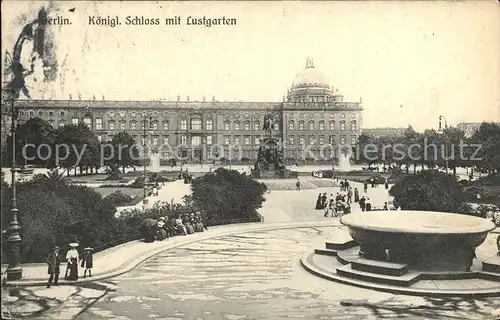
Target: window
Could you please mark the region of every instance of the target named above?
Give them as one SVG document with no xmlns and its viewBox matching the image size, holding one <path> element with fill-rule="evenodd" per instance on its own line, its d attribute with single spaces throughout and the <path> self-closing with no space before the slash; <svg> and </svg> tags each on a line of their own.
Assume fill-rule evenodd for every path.
<svg viewBox="0 0 500 320">
<path fill-rule="evenodd" d="M 352 136 L 351 139 L 351 145 L 356 145 L 357 143 L 357 137 L 356 136 Z"/>
<path fill-rule="evenodd" d="M 352 113 L 351 116 L 351 118 L 356 118 L 356 114 L 354 113 Z"/>
<path fill-rule="evenodd" d="M 206 122 L 206 130 L 213 130 L 213 120 L 211 119 L 207 119 Z"/>
<path fill-rule="evenodd" d="M 136 116 L 136 113 L 135 112 L 131 112 L 130 116 L 133 118 L 137 117 Z"/>
<path fill-rule="evenodd" d="M 319 130 L 324 130 L 324 121 L 320 121 L 319 124 Z"/>
<path fill-rule="evenodd" d="M 206 158 L 209 159 L 213 159 L 212 152 L 212 150 L 211 149 L 207 149 L 206 152 Z"/>
<path fill-rule="evenodd" d="M 329 138 L 329 143 L 333 145 L 336 143 L 336 139 L 335 135 L 330 135 Z"/>
<path fill-rule="evenodd" d="M 168 121 L 164 121 L 163 124 L 163 130 L 169 130 L 169 122 Z"/>
<path fill-rule="evenodd" d="M 123 111 L 119 113 L 121 118 L 124 118 L 126 114 L 125 115 L 125 111 L 124 113 Z"/>
<path fill-rule="evenodd" d="M 254 142 L 255 145 L 260 145 L 260 137 L 256 136 Z"/>
<path fill-rule="evenodd" d="M 159 138 L 155 137 L 153 139 L 153 145 L 158 145 L 158 139 Z"/>
<path fill-rule="evenodd" d="M 331 121 L 330 122 L 330 130 L 334 131 L 335 129 L 335 121 L 333 120 Z"/>
<path fill-rule="evenodd" d="M 19 111 L 19 115 L 21 116 L 24 116 L 24 111 Z"/>
<path fill-rule="evenodd" d="M 158 112 L 156 111 L 154 111 L 152 115 L 153 115 L 153 117 L 157 118 L 158 116 Z"/>
<path fill-rule="evenodd" d="M 259 122 L 258 120 L 254 122 L 254 130 L 261 130 L 260 124 L 260 120 Z"/>
<path fill-rule="evenodd" d="M 168 145 L 169 143 L 169 137 L 167 136 L 166 135 L 163 139 L 163 143 L 164 145 Z"/>
<path fill-rule="evenodd" d="M 187 136 L 183 135 L 181 137 L 181 145 L 187 145 Z"/>
<path fill-rule="evenodd" d="M 274 126 L 274 129 L 278 131 L 280 130 L 280 124 L 276 122 Z"/>
<path fill-rule="evenodd" d="M 88 117 L 84 117 L 83 122 L 84 124 L 90 128 L 91 128 L 92 124 L 92 118 Z"/>
<path fill-rule="evenodd" d="M 48 112 L 49 116 L 49 117 L 53 117 L 54 115 L 54 111 L 50 111 Z"/>
<path fill-rule="evenodd" d="M 60 116 L 63 117 L 65 116 L 65 111 L 60 111 Z"/>
<path fill-rule="evenodd" d="M 109 120 L 108 127 L 110 130 L 114 130 L 114 123 L 115 125 L 114 121 L 111 120 L 110 122 Z"/>
<path fill-rule="evenodd" d="M 207 136 L 206 137 L 206 144 L 208 145 L 212 145 L 212 137 L 213 136 L 209 135 Z"/>
<path fill-rule="evenodd" d="M 196 146 L 202 145 L 201 144 L 201 137 L 199 136 L 192 136 L 191 139 L 191 145 Z"/>
<path fill-rule="evenodd" d="M 190 122 L 191 130 L 201 130 L 202 128 L 202 120 L 200 119 L 191 119 Z"/>
<path fill-rule="evenodd" d="M 109 117 L 114 117 L 114 112 L 109 112 Z"/>
<path fill-rule="evenodd" d="M 224 144 L 226 145 L 230 145 L 230 136 L 224 136 Z"/>
<path fill-rule="evenodd" d="M 356 124 L 356 120 L 352 120 L 354 121 L 351 121 L 351 130 L 356 130 L 357 126 Z"/>
<path fill-rule="evenodd" d="M 180 130 L 187 130 L 187 120 L 183 119 L 182 121 L 181 119 L 180 126 Z"/>
<path fill-rule="evenodd" d="M 314 121 L 309 121 L 309 130 L 314 130 Z"/>
<path fill-rule="evenodd" d="M 235 121 L 234 124 L 234 130 L 240 130 L 240 122 L 239 121 Z"/>
<path fill-rule="evenodd" d="M 79 121 L 80 120 L 76 117 L 73 117 L 72 120 L 71 119 L 73 125 L 78 125 Z"/>
<path fill-rule="evenodd" d="M 239 145 L 240 143 L 240 136 L 234 136 L 234 143 L 235 145 Z"/>
<path fill-rule="evenodd" d="M 299 144 L 303 146 L 305 143 L 304 137 L 302 136 L 300 136 L 299 139 Z"/>
<path fill-rule="evenodd" d="M 299 121 L 299 130 L 304 130 L 304 121 L 300 120 L 302 121 Z"/>
<path fill-rule="evenodd" d="M 246 145 L 250 145 L 250 136 L 245 136 L 244 139 L 244 144 Z"/>
<path fill-rule="evenodd" d="M 130 126 L 131 130 L 136 130 L 136 121 L 135 120 L 130 122 Z"/>
<path fill-rule="evenodd" d="M 125 121 L 120 121 L 120 130 L 125 130 L 126 125 Z"/>
<path fill-rule="evenodd" d="M 289 130 L 294 130 L 295 129 L 295 125 L 293 120 L 291 121 L 289 121 Z"/>
<path fill-rule="evenodd" d="M 314 144 L 315 142 L 315 137 L 313 136 L 309 136 L 309 144 Z"/>
<path fill-rule="evenodd" d="M 60 127 L 64 127 L 65 125 L 65 121 L 64 120 L 60 120 L 58 126 Z"/>
<path fill-rule="evenodd" d="M 341 114 L 340 116 L 341 118 L 345 118 L 345 114 Z"/>
<path fill-rule="evenodd" d="M 345 136 L 341 136 L 341 142 L 339 142 L 343 145 L 347 144 L 346 143 L 346 137 Z"/>
<path fill-rule="evenodd" d="M 324 144 L 324 136 L 319 136 L 319 144 L 322 145 Z"/>
<path fill-rule="evenodd" d="M 39 110 L 41 111 L 38 111 L 38 115 L 39 117 L 43 117 L 43 111 Z"/>
<path fill-rule="evenodd" d="M 295 137 L 291 136 L 289 138 L 289 145 L 294 145 L 294 138 Z"/>
<path fill-rule="evenodd" d="M 346 130 L 345 121 L 341 121 L 340 123 L 340 127 L 342 127 L 339 129 L 343 131 Z"/>
<path fill-rule="evenodd" d="M 229 121 L 225 121 L 224 124 L 224 130 L 230 130 L 230 125 Z"/>
<path fill-rule="evenodd" d="M 32 117 L 34 116 L 34 111 L 29 111 L 29 116 Z"/>
<path fill-rule="evenodd" d="M 249 121 L 245 121 L 244 124 L 244 130 L 250 130 L 250 122 Z"/>
</svg>

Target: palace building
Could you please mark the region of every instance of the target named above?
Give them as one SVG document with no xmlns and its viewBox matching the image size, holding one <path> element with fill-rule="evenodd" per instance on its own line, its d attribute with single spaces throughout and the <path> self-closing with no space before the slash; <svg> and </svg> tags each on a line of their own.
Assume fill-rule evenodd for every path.
<svg viewBox="0 0 500 320">
<path fill-rule="evenodd" d="M 83 122 L 90 127 L 101 141 L 109 140 L 116 134 L 124 131 L 130 134 L 139 143 L 145 142 L 151 145 L 170 145 L 190 162 L 198 162 L 224 156 L 217 151 L 215 155 L 211 146 L 221 146 L 224 153 L 231 146 L 237 146 L 241 153 L 241 157 L 251 160 L 256 160 L 260 140 L 264 134 L 263 127 L 264 116 L 271 112 L 274 116 L 275 126 L 274 136 L 279 138 L 283 145 L 285 159 L 292 161 L 314 156 L 324 158 L 326 153 L 331 152 L 331 145 L 337 147 L 354 145 L 361 132 L 362 124 L 362 102 L 345 102 L 342 94 L 330 86 L 324 75 L 314 65 L 312 59 L 307 59 L 305 68 L 296 75 L 291 87 L 281 102 L 220 102 L 213 98 L 209 101 L 181 101 L 180 97 L 175 101 L 113 101 L 102 99 L 83 100 L 79 99 L 59 100 L 20 100 L 16 102 L 20 122 L 37 116 L 56 127 Z M 146 137 L 144 137 L 144 125 L 146 130 Z"/>
</svg>

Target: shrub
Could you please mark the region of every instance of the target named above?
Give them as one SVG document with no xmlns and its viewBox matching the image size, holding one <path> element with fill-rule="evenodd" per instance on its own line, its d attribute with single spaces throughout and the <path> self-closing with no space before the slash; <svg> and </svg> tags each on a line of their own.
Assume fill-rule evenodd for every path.
<svg viewBox="0 0 500 320">
<path fill-rule="evenodd" d="M 246 219 L 254 218 L 258 217 L 257 209 L 260 208 L 265 200 L 263 196 L 267 189 L 265 184 L 255 181 L 249 176 L 236 170 L 228 170 L 224 168 L 219 168 L 213 172 L 194 179 L 191 185 L 192 195 L 186 198 L 187 203 L 192 207 L 196 208 L 205 213 L 212 220 L 227 220 L 239 218 Z"/>
<path fill-rule="evenodd" d="M 110 194 L 104 198 L 104 199 L 109 201 L 115 205 L 116 206 L 128 203 L 132 201 L 133 199 L 130 195 L 126 194 L 122 191 L 120 190 L 116 190 L 116 191 Z"/>
<path fill-rule="evenodd" d="M 426 170 L 417 174 L 405 176 L 402 181 L 397 183 L 390 189 L 389 194 L 394 197 L 394 202 L 398 204 L 404 210 L 437 211 L 473 214 L 469 206 L 466 202 L 466 196 L 462 188 L 455 178 L 444 173 L 434 170 Z"/>
</svg>

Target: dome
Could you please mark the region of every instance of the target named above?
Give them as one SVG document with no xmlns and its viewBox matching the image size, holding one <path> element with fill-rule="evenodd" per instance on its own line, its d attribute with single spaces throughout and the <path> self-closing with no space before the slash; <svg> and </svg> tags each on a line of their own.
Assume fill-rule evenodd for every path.
<svg viewBox="0 0 500 320">
<path fill-rule="evenodd" d="M 306 62 L 306 67 L 296 75 L 291 88 L 310 87 L 314 87 L 329 88 L 328 81 L 321 71 L 320 71 L 314 67 L 313 59 L 308 58 Z"/>
</svg>

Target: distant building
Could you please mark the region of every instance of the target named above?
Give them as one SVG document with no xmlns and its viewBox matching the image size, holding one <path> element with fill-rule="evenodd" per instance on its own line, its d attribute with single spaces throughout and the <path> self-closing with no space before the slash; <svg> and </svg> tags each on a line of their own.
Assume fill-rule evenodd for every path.
<svg viewBox="0 0 500 320">
<path fill-rule="evenodd" d="M 361 132 L 362 122 L 362 102 L 347 102 L 343 100 L 343 95 L 329 85 L 324 75 L 314 67 L 312 59 L 307 59 L 305 68 L 297 74 L 290 89 L 282 102 L 221 102 L 214 100 L 194 101 L 188 97 L 182 102 L 179 96 L 177 101 L 115 101 L 94 99 L 88 100 L 73 99 L 67 100 L 19 100 L 16 104 L 21 122 L 36 117 L 43 119 L 56 128 L 68 124 L 84 123 L 90 127 L 101 141 L 107 141 L 120 132 L 127 132 L 139 143 L 144 142 L 143 126 L 146 125 L 146 144 L 151 145 L 168 145 L 189 162 L 197 162 L 227 156 L 229 147 L 237 145 L 242 150 L 242 158 L 256 159 L 260 141 L 263 135 L 263 123 L 265 115 L 269 113 L 274 114 L 275 128 L 273 135 L 280 139 L 284 146 L 285 153 L 284 157 L 290 159 L 299 159 L 303 157 L 302 151 L 308 146 L 311 153 L 321 158 L 327 150 L 326 145 L 354 145 Z M 212 150 L 215 145 L 222 147 L 222 152 Z M 173 153 L 163 157 L 176 157 Z"/>
<path fill-rule="evenodd" d="M 382 128 L 366 128 L 362 129 L 362 134 L 369 135 L 376 137 L 387 136 L 402 136 L 407 128 L 401 128 L 386 127 Z"/>
<path fill-rule="evenodd" d="M 479 130 L 479 128 L 483 122 L 467 123 L 463 122 L 458 124 L 457 123 L 457 128 L 463 131 L 466 137 L 471 137 L 478 128 Z M 500 122 L 496 122 L 494 123 L 500 125 Z"/>
</svg>

